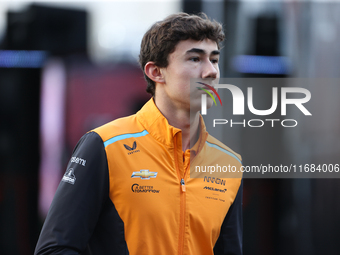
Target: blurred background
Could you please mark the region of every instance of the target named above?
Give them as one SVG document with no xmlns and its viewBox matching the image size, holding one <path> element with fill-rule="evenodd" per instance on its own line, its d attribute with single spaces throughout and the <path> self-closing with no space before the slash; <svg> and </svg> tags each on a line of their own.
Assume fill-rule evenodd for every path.
<svg viewBox="0 0 340 255">
<path fill-rule="evenodd" d="M 312 122 L 299 121 L 299 126 L 288 133 L 281 128 L 261 131 L 255 135 L 250 129 L 235 129 L 229 132 L 223 132 L 225 143 L 243 156 L 244 163 L 248 165 L 257 164 L 263 157 L 273 159 L 268 162 L 321 163 L 339 163 L 340 148 L 339 87 L 338 83 L 340 62 L 340 3 L 317 1 L 187 1 L 53 1 L 1 1 L 0 11 L 0 255 L 24 255 L 33 253 L 42 224 L 76 142 L 86 132 L 113 119 L 134 113 L 150 98 L 145 91 L 146 83 L 137 62 L 141 38 L 152 24 L 170 14 L 181 11 L 192 13 L 205 12 L 210 17 L 224 24 L 226 38 L 220 61 L 221 77 L 247 78 L 292 78 L 296 77 L 334 79 L 334 83 L 314 88 L 317 98 L 312 92 L 311 111 L 317 111 L 322 119 L 314 118 Z M 288 254 L 311 255 L 340 254 L 339 230 L 340 226 L 340 179 L 306 179 L 244 179 L 244 255 Z M 283 148 L 278 154 L 277 147 Z"/>
</svg>

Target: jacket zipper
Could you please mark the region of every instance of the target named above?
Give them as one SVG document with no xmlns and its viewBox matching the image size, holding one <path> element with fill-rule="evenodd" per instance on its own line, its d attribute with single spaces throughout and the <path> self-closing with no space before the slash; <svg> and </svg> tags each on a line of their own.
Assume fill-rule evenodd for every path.
<svg viewBox="0 0 340 255">
<path fill-rule="evenodd" d="M 185 182 L 183 178 L 181 180 L 181 188 L 182 192 L 186 192 Z"/>
<path fill-rule="evenodd" d="M 174 139 L 174 148 L 175 166 L 177 171 L 178 177 L 180 180 L 180 188 L 181 186 L 180 193 L 180 217 L 179 234 L 178 251 L 178 255 L 182 255 L 183 253 L 184 244 L 185 228 L 185 210 L 186 198 L 185 194 L 186 190 L 184 178 L 185 178 L 185 174 L 184 173 L 182 178 L 181 173 L 179 168 L 177 150 L 177 145 L 176 136 Z"/>
</svg>

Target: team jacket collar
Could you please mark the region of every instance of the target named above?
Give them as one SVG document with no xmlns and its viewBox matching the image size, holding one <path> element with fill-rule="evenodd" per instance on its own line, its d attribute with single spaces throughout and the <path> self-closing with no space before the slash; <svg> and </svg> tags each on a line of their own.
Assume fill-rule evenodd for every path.
<svg viewBox="0 0 340 255">
<path fill-rule="evenodd" d="M 173 140 L 177 133 L 181 133 L 181 130 L 170 125 L 165 117 L 164 117 L 155 104 L 153 99 L 151 98 L 142 108 L 141 110 L 137 112 L 137 118 L 149 133 L 151 135 L 157 140 L 166 145 L 173 148 Z M 196 154 L 201 150 L 204 145 L 206 139 L 208 134 L 203 120 L 202 116 L 200 116 L 200 135 L 198 140 L 191 150 L 193 152 Z M 177 146 L 181 148 L 181 143 Z"/>
<path fill-rule="evenodd" d="M 198 153 L 203 147 L 208 136 L 208 131 L 207 133 L 206 128 L 202 115 L 200 115 L 200 125 L 199 129 L 200 131 L 199 138 L 195 145 L 192 147 L 190 151 L 191 151 L 192 157 L 196 156 Z"/>
</svg>

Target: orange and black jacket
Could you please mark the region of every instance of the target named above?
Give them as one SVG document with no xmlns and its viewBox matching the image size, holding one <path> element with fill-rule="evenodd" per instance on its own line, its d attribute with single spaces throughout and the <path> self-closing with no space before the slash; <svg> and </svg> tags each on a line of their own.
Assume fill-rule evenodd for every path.
<svg viewBox="0 0 340 255">
<path fill-rule="evenodd" d="M 55 196 L 44 224 L 34 254 L 85 254 L 104 255 L 108 254 L 157 255 L 171 255 L 184 254 L 188 255 L 233 254 L 242 254 L 242 178 L 224 178 L 214 177 L 208 172 L 204 172 L 204 166 L 233 166 L 239 169 L 241 165 L 240 156 L 207 133 L 202 118 L 200 126 L 201 131 L 198 141 L 191 150 L 182 151 L 181 130 L 170 126 L 151 99 L 137 114 L 111 122 L 84 135 L 77 144 Z M 194 170 L 202 169 L 201 175 L 193 177 Z"/>
</svg>

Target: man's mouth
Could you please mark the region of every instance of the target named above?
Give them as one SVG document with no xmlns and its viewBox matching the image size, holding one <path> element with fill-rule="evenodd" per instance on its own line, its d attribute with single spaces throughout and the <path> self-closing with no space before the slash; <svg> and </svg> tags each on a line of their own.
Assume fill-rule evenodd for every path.
<svg viewBox="0 0 340 255">
<path fill-rule="evenodd" d="M 203 85 L 202 89 L 201 87 L 197 87 L 198 89 L 203 90 L 206 92 L 212 97 L 211 93 L 207 90 L 209 90 L 215 94 L 219 100 L 222 106 L 222 102 L 221 99 L 219 95 L 213 86 L 207 84 L 202 82 L 196 82 L 199 84 Z"/>
</svg>

